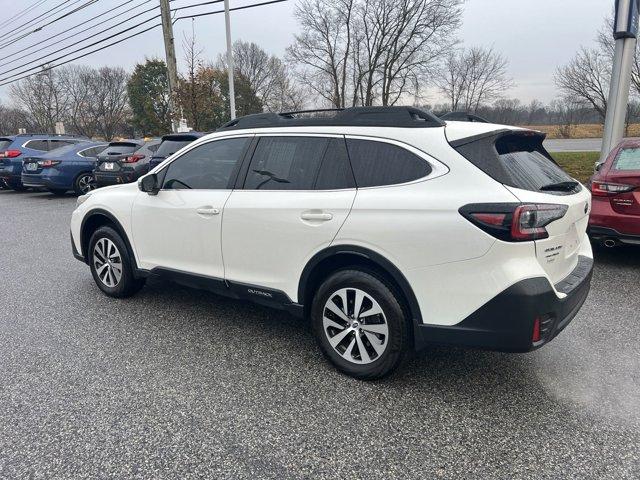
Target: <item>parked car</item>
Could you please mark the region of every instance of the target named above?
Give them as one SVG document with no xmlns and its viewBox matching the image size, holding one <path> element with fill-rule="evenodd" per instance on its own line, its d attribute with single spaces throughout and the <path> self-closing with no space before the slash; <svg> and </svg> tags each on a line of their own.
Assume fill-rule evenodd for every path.
<svg viewBox="0 0 640 480">
<path fill-rule="evenodd" d="M 108 146 L 98 157 L 94 173 L 95 180 L 98 187 L 109 185 L 133 182 L 138 179 L 141 175 L 148 173 L 149 169 L 149 160 L 160 144 L 161 139 L 155 138 L 147 141 L 141 140 L 123 140 L 111 142 Z"/>
<path fill-rule="evenodd" d="M 58 148 L 64 146 L 90 140 L 86 138 L 66 135 L 36 134 L 20 134 L 13 136 L 4 136 L 0 137 L 0 179 L 3 179 L 6 185 L 13 190 L 23 190 L 26 188 L 22 183 L 21 179 L 23 159 L 27 156 L 35 156 Z"/>
<path fill-rule="evenodd" d="M 182 148 L 206 134 L 199 132 L 188 132 L 186 133 L 181 133 L 169 134 L 162 137 L 161 142 L 158 148 L 151 158 L 149 165 L 150 170 L 154 168 L 167 158 L 175 153 Z"/>
<path fill-rule="evenodd" d="M 640 139 L 626 139 L 619 143 L 611 152 L 603 163 L 599 164 L 597 171 L 591 180 L 590 187 L 593 198 L 588 230 L 590 237 L 608 247 L 613 247 L 622 243 L 640 245 Z"/>
<path fill-rule="evenodd" d="M 95 188 L 95 181 L 93 175 L 97 155 L 106 148 L 108 144 L 104 142 L 81 142 L 76 144 L 65 146 L 40 155 L 27 157 L 23 160 L 22 183 L 25 187 L 44 188 L 57 195 L 62 195 L 71 189 L 78 195 L 82 195 Z"/>
<path fill-rule="evenodd" d="M 557 166 L 542 145 L 543 133 L 486 123 L 444 122 L 426 111 L 410 107 L 363 107 L 341 110 L 332 117 L 309 118 L 265 113 L 243 117 L 196 141 L 134 184 L 94 191 L 79 198 L 71 222 L 73 255 L 88 264 L 97 285 L 107 296 L 124 297 L 135 294 L 151 275 L 284 309 L 309 318 L 322 352 L 339 370 L 362 379 L 378 378 L 393 372 L 410 349 L 418 349 L 430 343 L 459 345 L 514 352 L 531 351 L 549 342 L 569 324 L 585 300 L 590 287 L 593 258 L 586 232 L 591 193 Z"/>
</svg>

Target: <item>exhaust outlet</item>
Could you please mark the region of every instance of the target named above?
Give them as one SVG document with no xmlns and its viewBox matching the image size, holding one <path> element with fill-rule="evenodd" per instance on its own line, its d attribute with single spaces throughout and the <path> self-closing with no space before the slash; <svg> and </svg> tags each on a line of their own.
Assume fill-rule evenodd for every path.
<svg viewBox="0 0 640 480">
<path fill-rule="evenodd" d="M 610 248 L 616 247 L 618 243 L 616 240 L 612 239 L 607 239 L 603 241 L 605 247 Z"/>
</svg>

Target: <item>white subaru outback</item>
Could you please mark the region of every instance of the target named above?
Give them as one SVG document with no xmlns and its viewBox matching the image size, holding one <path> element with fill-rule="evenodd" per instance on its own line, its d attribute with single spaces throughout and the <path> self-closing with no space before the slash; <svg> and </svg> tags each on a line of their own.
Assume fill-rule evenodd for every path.
<svg viewBox="0 0 640 480">
<path fill-rule="evenodd" d="M 137 292 L 151 275 L 276 307 L 309 318 L 323 354 L 340 370 L 361 379 L 380 378 L 396 369 L 408 351 L 431 343 L 467 346 L 525 353 L 550 341 L 573 319 L 588 294 L 593 264 L 592 251 L 586 233 L 590 203 L 590 192 L 558 167 L 542 146 L 542 133 L 487 123 L 444 122 L 426 111 L 409 107 L 352 108 L 316 117 L 297 114 L 259 114 L 242 117 L 180 150 L 135 183 L 99 189 L 79 198 L 70 223 L 74 256 L 88 264 L 98 288 L 111 297 L 127 297 Z"/>
</svg>

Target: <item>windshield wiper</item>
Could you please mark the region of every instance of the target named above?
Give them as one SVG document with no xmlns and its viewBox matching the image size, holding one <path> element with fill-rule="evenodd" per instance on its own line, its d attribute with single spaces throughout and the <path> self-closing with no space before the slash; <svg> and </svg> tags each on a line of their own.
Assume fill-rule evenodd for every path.
<svg viewBox="0 0 640 480">
<path fill-rule="evenodd" d="M 538 189 L 541 191 L 571 191 L 576 188 L 580 184 L 576 181 L 562 181 L 564 182 L 551 183 L 543 186 Z"/>
</svg>

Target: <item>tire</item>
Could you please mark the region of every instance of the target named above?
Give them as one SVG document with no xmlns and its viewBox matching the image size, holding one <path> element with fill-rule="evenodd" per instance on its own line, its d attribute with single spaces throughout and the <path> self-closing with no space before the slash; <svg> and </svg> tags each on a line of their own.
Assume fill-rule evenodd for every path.
<svg viewBox="0 0 640 480">
<path fill-rule="evenodd" d="M 66 194 L 67 190 L 65 189 L 48 189 L 49 192 L 57 196 L 63 196 Z"/>
<path fill-rule="evenodd" d="M 76 177 L 73 183 L 73 189 L 76 195 L 80 196 L 89 192 L 97 187 L 94 176 L 93 176 L 92 172 L 83 172 Z"/>
<path fill-rule="evenodd" d="M 382 378 L 391 374 L 400 366 L 406 356 L 410 343 L 407 318 L 403 310 L 401 297 L 382 278 L 361 270 L 347 269 L 336 272 L 326 279 L 319 288 L 312 303 L 311 318 L 314 334 L 324 355 L 341 372 L 362 380 L 372 380 Z M 359 297 L 361 304 L 360 311 L 365 315 L 352 315 Z M 345 316 L 344 303 L 345 294 L 347 302 L 347 311 Z M 371 315 L 374 311 L 382 314 Z"/>
<path fill-rule="evenodd" d="M 145 278 L 135 278 L 133 263 L 125 243 L 119 233 L 109 226 L 103 226 L 96 230 L 90 238 L 88 252 L 89 263 L 92 275 L 98 287 L 102 292 L 111 297 L 124 298 L 131 296 L 138 292 L 145 285 Z M 109 257 L 106 268 L 104 260 Z M 118 266 L 121 272 L 118 278 Z"/>
</svg>

